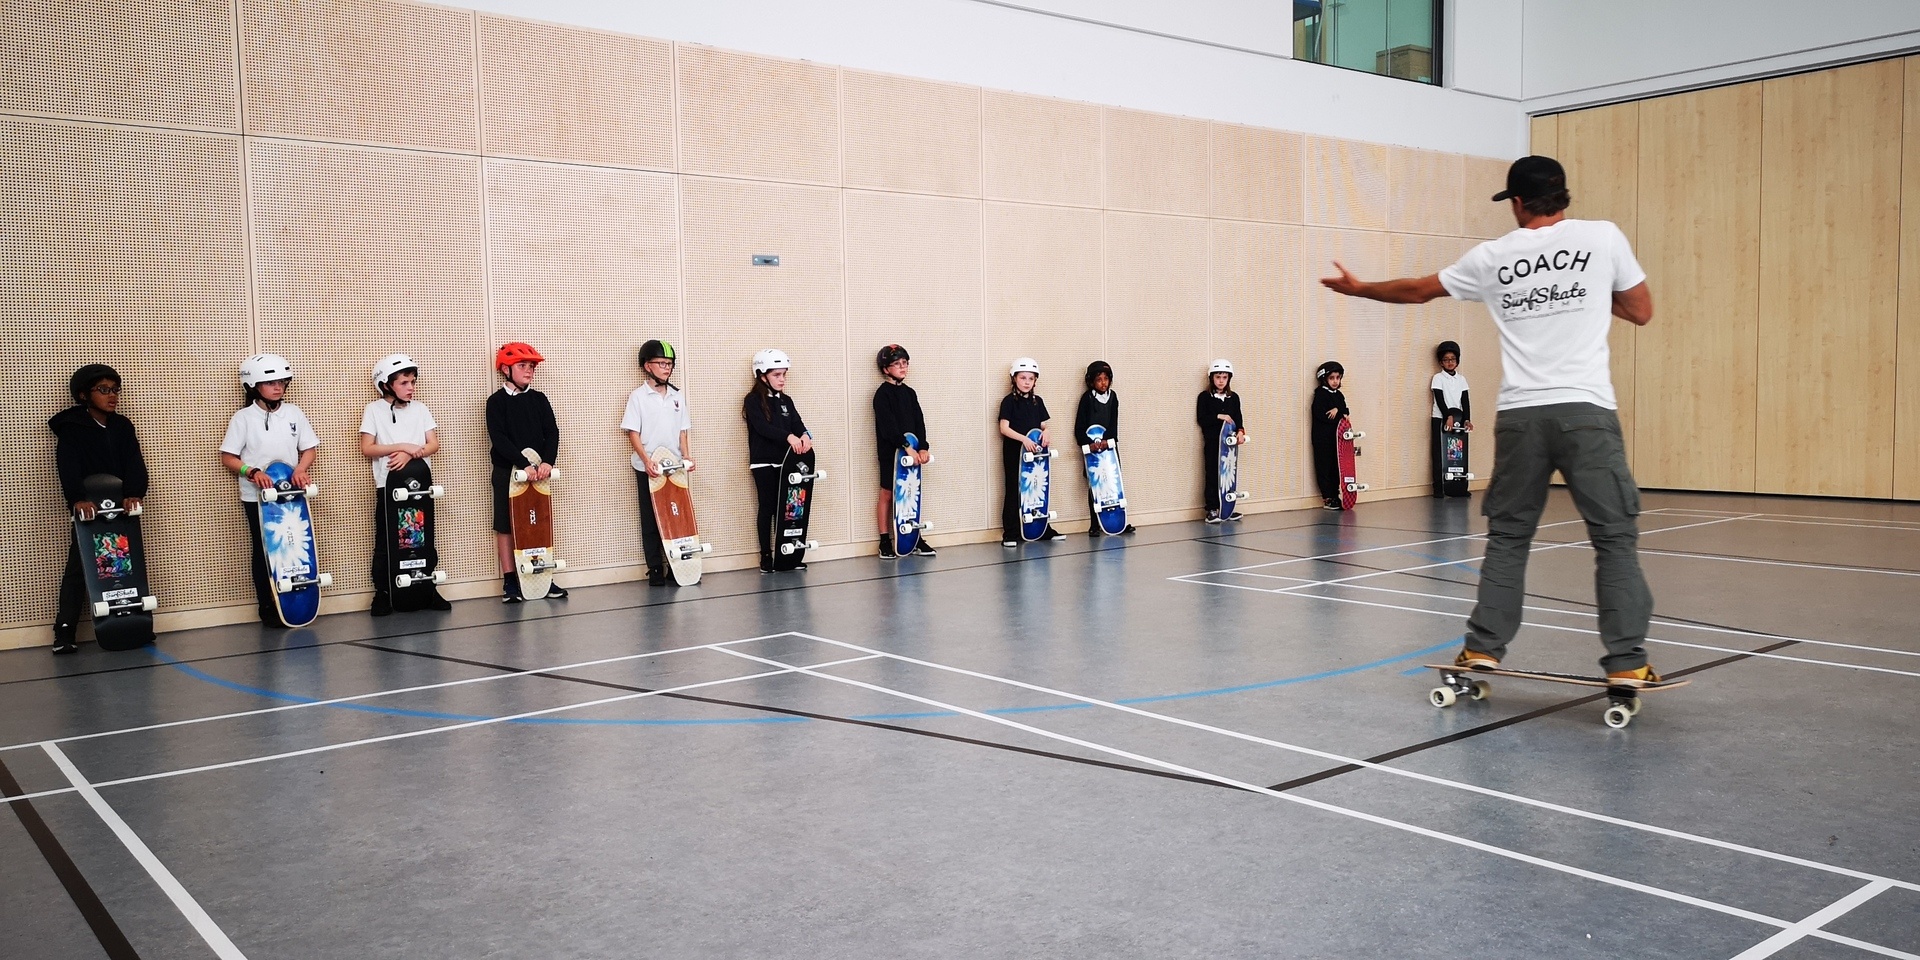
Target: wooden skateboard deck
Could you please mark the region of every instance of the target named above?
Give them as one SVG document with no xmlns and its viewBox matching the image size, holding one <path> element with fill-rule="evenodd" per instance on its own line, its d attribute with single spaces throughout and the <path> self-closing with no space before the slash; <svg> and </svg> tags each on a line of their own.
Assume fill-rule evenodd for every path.
<svg viewBox="0 0 1920 960">
<path fill-rule="evenodd" d="M 385 486 L 380 490 L 386 527 L 387 575 L 394 611 L 407 611 L 423 609 L 435 586 L 446 581 L 446 574 L 438 569 L 438 558 L 434 535 L 435 501 L 444 495 L 444 488 L 434 484 L 430 466 L 424 459 L 412 459 L 404 466 L 388 473 Z"/>
<path fill-rule="evenodd" d="M 1127 524 L 1126 501 L 1116 441 L 1109 442 L 1105 451 L 1094 452 L 1090 444 L 1081 446 L 1094 512 L 1093 522 L 1106 534 L 1118 535 L 1124 532 Z M 1087 434 L 1091 441 L 1104 440 L 1105 427 L 1094 425 L 1088 428 Z"/>
<path fill-rule="evenodd" d="M 510 474 L 508 490 L 510 514 L 512 519 L 512 557 L 523 600 L 543 600 L 550 590 L 554 573 L 565 569 L 565 562 L 555 557 L 551 507 L 552 498 L 551 481 L 558 478 L 559 472 L 553 469 L 546 480 L 531 482 L 525 469 L 516 469 Z M 524 450 L 529 464 L 539 464 L 538 455 L 530 450 Z"/>
<path fill-rule="evenodd" d="M 892 486 L 893 508 L 892 513 L 894 528 L 890 533 L 893 537 L 896 555 L 905 557 L 917 548 L 922 534 L 929 526 L 922 518 L 922 467 L 913 455 L 919 440 L 913 433 L 907 433 L 901 448 L 895 454 Z"/>
<path fill-rule="evenodd" d="M 121 478 L 108 474 L 93 474 L 82 480 L 86 496 L 97 508 L 92 520 L 73 519 L 73 530 L 90 603 L 96 640 L 103 650 L 131 650 L 154 641 L 153 611 L 157 609 L 157 600 L 149 593 L 143 540 L 137 510 L 128 510 L 123 503 Z"/>
<path fill-rule="evenodd" d="M 1239 441 L 1236 436 L 1238 428 L 1234 420 L 1221 421 L 1217 445 L 1218 501 L 1214 506 L 1222 521 L 1238 519 L 1235 503 L 1247 498 L 1251 495 L 1237 489 Z"/>
<path fill-rule="evenodd" d="M 1054 515 L 1050 510 L 1050 496 L 1051 480 L 1050 467 L 1053 451 L 1049 448 L 1041 447 L 1038 453 L 1028 453 L 1022 450 L 1018 474 L 1019 515 L 1022 540 L 1029 542 L 1035 541 L 1046 535 L 1050 522 Z M 1042 431 L 1036 428 L 1026 432 L 1027 439 L 1037 445 L 1042 441 Z"/>
<path fill-rule="evenodd" d="M 661 470 L 661 476 L 649 476 L 649 489 L 669 568 L 676 583 L 685 586 L 697 585 L 702 575 L 701 554 L 710 551 L 710 545 L 701 543 L 698 537 L 690 486 L 690 471 L 677 454 L 664 447 L 655 447 L 650 457 Z"/>
<path fill-rule="evenodd" d="M 313 534 L 309 500 L 317 494 L 317 486 L 297 487 L 292 480 L 294 468 L 285 462 L 275 461 L 264 469 L 273 483 L 272 490 L 263 490 L 257 505 L 264 552 L 278 612 L 282 623 L 289 627 L 305 626 L 317 618 L 322 589 L 331 585 L 331 574 L 319 572 L 316 540 Z"/>
<path fill-rule="evenodd" d="M 806 550 L 817 548 L 817 544 L 807 539 L 815 483 L 826 475 L 816 469 L 815 453 L 795 454 L 789 449 L 780 466 L 776 486 L 775 508 L 768 542 L 772 545 L 771 562 L 774 570 L 791 570 L 803 563 Z"/>
<path fill-rule="evenodd" d="M 1361 453 L 1354 441 L 1364 437 L 1365 433 L 1353 430 L 1349 418 L 1342 416 L 1336 428 L 1336 448 L 1340 479 L 1340 493 L 1341 505 L 1344 510 L 1351 510 L 1356 506 L 1358 493 L 1369 489 L 1368 485 L 1357 481 L 1356 459 Z"/>
<path fill-rule="evenodd" d="M 1449 497 L 1465 497 L 1470 495 L 1469 481 L 1476 478 L 1468 471 L 1468 432 L 1462 427 L 1457 426 L 1451 430 L 1443 430 L 1441 439 L 1442 447 L 1442 492 Z"/>
<path fill-rule="evenodd" d="M 1610 703 L 1602 718 L 1610 728 L 1625 728 L 1640 710 L 1639 698 L 1641 694 L 1687 685 L 1691 681 L 1685 678 L 1648 684 L 1625 684 L 1602 677 L 1503 668 L 1468 668 L 1453 664 L 1427 664 L 1427 668 L 1439 671 L 1442 685 L 1430 691 L 1429 698 L 1434 705 L 1442 708 L 1451 706 L 1461 697 L 1477 700 L 1484 700 L 1492 694 L 1490 684 L 1478 677 L 1505 677 L 1607 689 Z"/>
</svg>

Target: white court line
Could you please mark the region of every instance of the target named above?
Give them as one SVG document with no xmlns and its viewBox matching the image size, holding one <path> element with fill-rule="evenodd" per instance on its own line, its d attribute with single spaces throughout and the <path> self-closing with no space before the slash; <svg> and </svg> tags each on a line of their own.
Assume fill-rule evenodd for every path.
<svg viewBox="0 0 1920 960">
<path fill-rule="evenodd" d="M 1866 881 L 1883 881 L 1904 889 L 1920 891 L 1919 884 L 1636 821 L 1621 818 L 1391 766 L 1218 727 L 1196 721 L 999 676 L 873 649 L 868 647 L 795 631 L 794 635 L 854 651 L 877 654 L 885 658 L 988 681 L 1252 743 L 1477 794 L 1613 825 Z M 726 650 L 727 655 L 746 656 L 736 651 Z M 998 716 L 988 718 L 1002 723 Z"/>
<path fill-rule="evenodd" d="M 1890 888 L 1888 884 L 1874 881 L 1818 911 L 1762 942 L 1738 954 L 1733 960 L 1762 960 L 1797 942 Z"/>
<path fill-rule="evenodd" d="M 120 840 L 201 936 L 216 955 L 224 960 L 246 960 L 245 955 L 132 829 L 105 800 L 57 745 L 50 742 L 42 744 L 44 750 L 95 812 Z"/>
<path fill-rule="evenodd" d="M 783 670 L 726 678 L 621 695 L 515 714 L 331 744 L 268 755 L 98 782 L 92 785 L 101 788 L 119 786 L 239 767 L 434 734 L 446 733 L 533 717 L 578 710 L 620 702 L 770 677 L 800 671 L 799 666 Z M 69 788 L 45 791 L 13 797 L 0 797 L 0 804 L 74 792 Z M 832 666 L 872 659 L 878 654 L 825 663 L 818 666 Z M 715 645 L 716 652 L 732 653 L 725 648 Z"/>
<path fill-rule="evenodd" d="M 1296 592 L 1294 587 L 1272 589 L 1175 577 L 1169 580 L 1197 585 L 1250 591 L 1276 596 L 1287 596 L 1356 605 L 1458 619 L 1460 613 L 1349 598 Z M 1736 648 L 1730 648 L 1650 637 L 1645 642 L 1742 655 L 1749 657 L 1904 676 L 1920 677 L 1919 672 L 1836 661 L 1828 661 Z M 1597 636 L 1599 631 L 1533 621 L 1523 621 L 1521 625 L 1543 629 Z M 1420 594 L 1437 599 L 1461 600 L 1443 595 Z M 1328 585 L 1345 586 L 1351 585 L 1329 582 Z"/>
<path fill-rule="evenodd" d="M 1735 556 L 1640 549 L 1638 553 L 1651 555 L 1741 563 L 1781 566 L 1797 568 L 1904 577 L 1920 577 L 1920 571 L 1913 571 L 1849 565 L 1835 565 Z"/>
<path fill-rule="evenodd" d="M 1920 532 L 1920 521 L 1908 521 L 1885 518 L 1831 517 L 1817 515 L 1796 515 L 1761 513 L 1749 518 L 1759 522 L 1854 527 L 1915 532 Z M 1731 514 L 1739 511 L 1723 511 L 1676 507 L 1663 509 L 1675 516 L 1701 515 L 1706 516 Z"/>
<path fill-rule="evenodd" d="M 803 674 L 867 690 L 1005 726 L 1020 731 L 1200 779 L 1475 850 L 1519 862 L 1770 926 L 1794 929 L 1794 923 L 1736 907 L 1538 857 L 1464 837 L 1285 792 L 1071 736 L 953 704 L 862 681 L 802 668 Z M 1030 685 L 885 653 L 885 657 L 1024 686 Z M 1848 940 L 1863 949 L 1906 960 L 1919 958 L 1872 944 Z M 778 662 L 731 650 L 723 650 L 728 655 L 771 665 Z M 1116 705 L 1055 691 L 1060 696 L 1106 706 Z M 818 637 L 810 638 L 851 649 L 866 649 Z M 1839 939 L 1810 928 L 1804 934 Z M 1162 719 L 1174 719 L 1141 711 L 1128 711 Z M 1896 882 L 1881 880 L 1889 888 Z"/>
<path fill-rule="evenodd" d="M 1268 562 L 1196 573 L 1190 575 L 1197 576 L 1244 571 L 1289 564 L 1319 561 L 1383 551 L 1404 549 L 1410 547 L 1469 540 L 1485 540 L 1486 534 L 1466 534 L 1409 543 L 1373 547 L 1305 557 L 1291 558 Z M 1539 525 L 1536 529 L 1545 529 L 1577 523 L 1584 523 L 1583 520 L 1576 519 Z M 1281 532 L 1277 531 L 1259 531 L 1264 532 Z"/>
<path fill-rule="evenodd" d="M 570 670 L 673 654 L 713 649 L 724 644 L 745 643 L 776 638 L 787 634 L 779 633 L 718 643 L 661 650 L 512 672 L 490 674 L 456 680 L 299 703 L 178 720 L 72 736 L 0 746 L 0 752 L 39 746 L 44 743 L 69 743 L 86 740 L 301 709 L 336 705 L 402 694 L 489 682 L 563 670 Z"/>
</svg>

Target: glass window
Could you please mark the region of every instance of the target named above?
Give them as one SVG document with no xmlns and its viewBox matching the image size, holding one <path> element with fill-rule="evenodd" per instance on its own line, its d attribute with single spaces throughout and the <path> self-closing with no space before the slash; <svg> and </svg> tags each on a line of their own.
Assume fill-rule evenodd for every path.
<svg viewBox="0 0 1920 960">
<path fill-rule="evenodd" d="M 1426 83 L 1439 84 L 1440 71 L 1441 0 L 1292 0 L 1294 13 L 1294 56 L 1299 59 Z"/>
</svg>

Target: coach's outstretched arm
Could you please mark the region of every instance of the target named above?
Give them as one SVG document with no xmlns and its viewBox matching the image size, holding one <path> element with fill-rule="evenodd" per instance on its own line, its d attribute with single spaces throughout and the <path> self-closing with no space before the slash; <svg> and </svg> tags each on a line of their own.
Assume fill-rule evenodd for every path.
<svg viewBox="0 0 1920 960">
<path fill-rule="evenodd" d="M 1333 261 L 1339 276 L 1323 278 L 1320 283 L 1337 293 L 1389 303 L 1406 304 L 1422 304 L 1448 295 L 1437 274 L 1416 278 L 1407 278 L 1374 282 L 1361 281 L 1337 261 Z"/>
</svg>

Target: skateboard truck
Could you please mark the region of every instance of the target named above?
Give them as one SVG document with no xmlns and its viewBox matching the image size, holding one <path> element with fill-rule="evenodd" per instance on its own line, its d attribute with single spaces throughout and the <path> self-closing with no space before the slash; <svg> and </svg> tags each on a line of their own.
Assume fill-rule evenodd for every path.
<svg viewBox="0 0 1920 960">
<path fill-rule="evenodd" d="M 1058 518 L 1057 512 L 1048 511 L 1043 513 L 1038 511 L 1022 511 L 1021 518 L 1023 523 L 1027 523 L 1036 522 L 1043 519 L 1050 521 L 1054 520 Z"/>
<path fill-rule="evenodd" d="M 312 586 L 317 586 L 324 589 L 331 586 L 332 582 L 331 574 L 322 572 L 316 575 L 283 576 L 276 579 L 276 586 L 277 592 L 284 594 Z"/>
<path fill-rule="evenodd" d="M 137 595 L 137 590 L 134 595 L 118 599 L 99 602 L 92 604 L 92 611 L 95 619 L 103 619 L 111 616 L 136 612 L 150 613 L 156 611 L 158 606 L 157 597 L 150 595 Z"/>
<path fill-rule="evenodd" d="M 1252 438 L 1240 439 L 1235 435 L 1231 435 L 1225 438 L 1224 443 L 1228 446 L 1242 446 L 1250 444 Z"/>
<path fill-rule="evenodd" d="M 814 550 L 819 548 L 817 541 L 807 540 L 809 541 L 781 543 L 778 551 L 783 555 L 790 555 L 801 550 Z"/>
<path fill-rule="evenodd" d="M 303 488 L 299 487 L 290 487 L 284 490 L 277 487 L 263 489 L 260 495 L 263 500 L 269 503 L 274 503 L 298 497 L 308 499 L 316 497 L 318 492 L 317 484 L 309 484 Z"/>
<path fill-rule="evenodd" d="M 429 581 L 437 585 L 447 583 L 447 575 L 445 571 L 437 570 L 430 574 L 416 574 L 402 573 L 395 577 L 396 586 L 400 589 L 405 589 L 416 583 L 421 583 Z"/>
<path fill-rule="evenodd" d="M 681 560 L 689 559 L 697 555 L 711 553 L 713 544 L 702 542 L 697 544 L 680 544 L 675 546 L 675 551 Z M 790 544 L 782 547 L 790 546 Z"/>
<path fill-rule="evenodd" d="M 802 471 L 796 471 L 788 474 L 787 480 L 788 484 L 797 485 L 810 479 L 816 481 L 823 479 L 828 475 L 822 470 L 817 470 L 810 473 Z"/>
<path fill-rule="evenodd" d="M 392 499 L 397 502 L 405 502 L 422 498 L 440 499 L 444 496 L 445 490 L 444 486 L 436 484 L 425 488 L 410 487 L 392 489 Z"/>
<path fill-rule="evenodd" d="M 925 521 L 903 521 L 898 524 L 898 529 L 900 534 L 905 535 L 913 532 L 917 530 L 924 531 L 932 528 L 932 524 Z"/>
<path fill-rule="evenodd" d="M 528 482 L 528 477 L 527 468 L 515 468 L 512 473 L 512 481 L 518 483 L 524 483 Z M 556 466 L 549 469 L 549 479 L 558 479 L 560 475 L 560 471 Z"/>
</svg>

